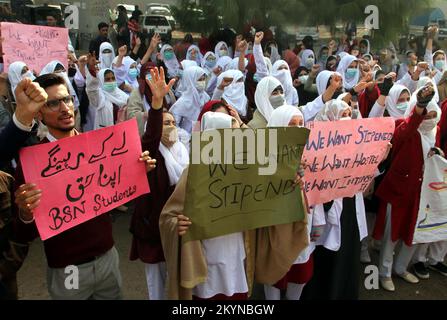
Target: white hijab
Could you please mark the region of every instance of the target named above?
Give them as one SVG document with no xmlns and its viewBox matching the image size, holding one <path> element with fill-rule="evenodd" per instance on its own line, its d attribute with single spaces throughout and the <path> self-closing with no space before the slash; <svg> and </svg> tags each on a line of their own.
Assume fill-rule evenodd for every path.
<svg viewBox="0 0 447 320">
<path fill-rule="evenodd" d="M 176 141 L 172 147 L 168 148 L 164 144 L 160 142 L 159 150 L 165 161 L 165 164 L 169 178 L 170 182 L 170 186 L 176 185 L 180 179 L 181 176 L 184 170 L 189 164 L 189 157 L 188 152 L 185 146 L 180 141 Z"/>
<path fill-rule="evenodd" d="M 22 71 L 25 66 L 26 68 L 26 63 L 19 61 L 17 61 L 10 64 L 8 72 L 8 78 L 11 85 L 12 94 L 13 94 L 15 100 L 15 91 L 19 83 L 22 79 Z"/>
<path fill-rule="evenodd" d="M 325 92 L 327 88 L 328 82 L 331 76 L 335 74 L 335 72 L 324 70 L 319 73 L 316 79 L 316 83 L 318 94 L 321 95 Z"/>
<path fill-rule="evenodd" d="M 272 64 L 276 63 L 277 61 L 281 59 L 281 55 L 279 53 L 277 46 L 273 44 L 270 44 L 271 52 L 270 60 Z"/>
<path fill-rule="evenodd" d="M 288 105 L 284 105 L 284 106 L 279 107 L 272 112 L 271 117 L 269 121 L 267 126 L 270 127 L 288 127 L 290 122 L 294 116 L 299 116 L 303 118 L 304 121 L 304 117 L 301 111 L 295 106 Z"/>
<path fill-rule="evenodd" d="M 227 44 L 223 41 L 220 41 L 215 47 L 215 54 L 217 58 L 221 58 L 220 53 L 221 48 L 224 47 L 226 48 L 224 49 L 226 49 L 228 53 L 228 57 L 231 59 L 229 56 L 230 54 L 229 48 Z"/>
<path fill-rule="evenodd" d="M 191 67 L 196 67 L 197 65 L 198 64 L 194 61 L 188 60 L 183 60 L 181 63 L 182 70 L 183 72 L 183 76 L 180 78 L 179 83 L 176 89 L 176 94 L 180 97 L 187 89 L 187 84 L 185 79 L 184 74 L 187 69 Z"/>
<path fill-rule="evenodd" d="M 115 76 L 118 83 L 122 83 L 126 82 L 134 89 L 139 88 L 138 77 L 137 77 L 133 80 L 130 78 L 129 73 L 130 68 L 132 65 L 137 63 L 137 62 L 129 56 L 125 56 L 122 61 L 123 67 L 122 65 L 123 71 L 124 72 L 115 72 Z M 116 64 L 118 60 L 118 57 L 115 57 L 113 61 L 113 65 L 117 65 Z M 139 70 L 139 65 L 137 64 L 136 69 Z"/>
<path fill-rule="evenodd" d="M 307 65 L 307 61 L 310 56 L 313 56 L 313 64 L 315 64 L 316 58 L 314 51 L 309 49 L 305 49 L 301 54 L 301 65 L 305 66 L 305 67 L 309 69 L 313 66 L 308 67 L 310 66 Z"/>
<path fill-rule="evenodd" d="M 230 69 L 230 67 L 232 60 L 229 56 L 224 56 L 217 59 L 216 67 L 220 67 L 222 70 L 222 72 Z M 217 55 L 216 56 L 217 58 Z"/>
<path fill-rule="evenodd" d="M 176 56 L 174 55 L 173 59 L 169 60 L 166 60 L 164 56 L 164 52 L 168 49 L 173 49 L 171 45 L 166 44 L 161 48 L 160 53 L 163 61 L 168 70 L 168 76 L 171 78 L 178 76 L 180 65 Z"/>
<path fill-rule="evenodd" d="M 360 72 L 359 63 L 357 66 L 357 74 L 353 79 L 347 80 L 345 74 L 351 63 L 358 60 L 356 57 L 349 54 L 346 54 L 341 60 L 338 66 L 337 71 L 337 72 L 341 74 L 343 81 L 343 86 L 346 90 L 350 90 L 351 89 L 356 85 L 358 84 L 360 77 Z"/>
<path fill-rule="evenodd" d="M 396 106 L 400 96 L 405 89 L 409 94 L 410 92 L 408 88 L 404 86 L 399 84 L 395 84 L 391 89 L 388 96 L 386 97 L 385 104 L 386 109 L 391 117 L 396 120 L 401 119 L 405 117 L 405 111 L 403 111 L 399 110 Z M 411 108 L 407 108 L 407 110 L 409 109 Z"/>
<path fill-rule="evenodd" d="M 297 91 L 293 85 L 293 81 L 291 73 L 290 68 L 287 62 L 283 60 L 279 60 L 274 63 L 272 71 L 272 76 L 280 81 L 285 91 L 285 99 L 287 104 L 292 105 L 299 105 L 299 99 Z M 287 66 L 287 70 L 283 69 L 279 71 L 279 67 Z"/>
<path fill-rule="evenodd" d="M 229 70 L 239 70 L 239 57 L 233 59 L 232 60 L 229 66 Z M 246 68 L 248 64 L 248 59 L 246 58 L 244 58 L 244 68 Z"/>
<path fill-rule="evenodd" d="M 234 118 L 229 115 L 223 113 L 217 112 L 206 112 L 203 116 L 201 122 L 201 131 L 213 130 L 224 129 L 232 128 L 232 122 Z"/>
<path fill-rule="evenodd" d="M 237 82 L 241 79 L 244 79 L 244 76 L 242 72 L 238 70 L 228 70 L 220 75 L 217 82 L 218 87 L 222 81 L 224 77 L 230 78 L 234 78 L 231 84 L 225 88 L 222 97 L 229 105 L 236 109 L 237 112 L 244 118 L 247 114 L 247 102 L 248 100 L 245 94 L 245 82 Z"/>
<path fill-rule="evenodd" d="M 447 65 L 447 54 L 442 50 L 438 50 L 432 54 L 432 60 L 433 64 L 432 68 L 433 68 L 437 71 L 441 73 L 444 73 L 446 71 Z M 445 69 L 441 71 L 435 67 L 435 60 L 434 60 L 436 55 L 440 54 L 440 53 L 444 55 L 444 63 L 445 61 L 444 67 Z"/>
<path fill-rule="evenodd" d="M 197 52 L 196 59 L 195 61 L 199 67 L 200 66 L 202 65 L 203 57 L 203 56 L 199 48 L 195 45 L 190 45 L 187 51 L 186 58 L 187 60 L 191 60 L 194 61 L 191 58 L 191 52 L 194 48 Z"/>
<path fill-rule="evenodd" d="M 213 70 L 217 65 L 217 58 L 215 54 L 213 52 L 209 51 L 204 55 L 204 56 L 202 60 L 201 66 L 207 73 L 209 77 L 213 71 Z M 214 68 L 211 68 L 206 65 L 207 60 L 210 56 L 214 57 L 216 59 L 216 63 Z"/>
<path fill-rule="evenodd" d="M 282 86 L 279 80 L 271 76 L 267 76 L 262 79 L 258 84 L 255 93 L 255 102 L 258 110 L 262 115 L 265 119 L 268 122 L 274 109 L 270 102 L 270 98 L 273 92 L 278 86 Z"/>
<path fill-rule="evenodd" d="M 113 46 L 108 42 L 103 42 L 100 46 L 99 58 L 100 64 L 100 69 L 107 69 L 112 67 L 112 64 L 115 58 L 115 52 Z M 111 54 L 104 54 L 103 51 L 105 50 L 107 49 L 111 50 Z"/>
<path fill-rule="evenodd" d="M 204 75 L 205 75 L 205 71 L 201 68 L 197 66 L 193 66 L 188 68 L 184 71 L 183 78 L 186 89 L 183 93 L 179 100 L 171 107 L 170 111 L 175 114 L 185 118 L 191 121 L 196 121 L 199 115 L 202 108 L 210 99 L 209 95 L 205 91 L 199 92 L 196 86 L 197 81 Z"/>
<path fill-rule="evenodd" d="M 424 162 L 427 160 L 429 152 L 431 148 L 435 147 L 436 141 L 437 129 L 437 125 L 441 118 L 442 111 L 434 99 L 427 105 L 427 113 L 428 113 L 434 110 L 437 114 L 436 118 L 428 120 L 423 120 L 418 129 L 418 131 L 420 134 L 423 152 Z M 407 110 L 405 114 L 406 118 L 410 117 L 414 110 L 416 106 L 417 101 L 412 100 L 410 106 Z M 417 94 L 423 88 L 419 88 L 415 93 Z"/>
<path fill-rule="evenodd" d="M 351 107 L 345 102 L 342 100 L 334 99 L 327 102 L 324 107 L 317 115 L 315 118 L 315 121 L 337 121 L 341 119 L 343 114 L 346 109 L 351 109 Z"/>
<path fill-rule="evenodd" d="M 75 109 L 79 108 L 80 103 L 76 93 L 66 71 L 62 72 L 56 74 L 60 76 L 64 79 L 67 86 L 69 90 L 70 95 L 74 97 L 75 101 L 74 102 Z M 63 65 L 60 61 L 54 60 L 50 62 L 40 71 L 40 76 L 52 73 L 54 73 L 57 65 L 59 64 L 63 66 Z"/>
<path fill-rule="evenodd" d="M 105 72 L 108 71 L 114 72 L 113 71 L 112 69 L 101 69 L 98 73 L 98 77 L 100 84 L 101 88 L 100 89 L 100 96 L 103 96 L 104 100 L 116 105 L 120 108 L 124 107 L 127 103 L 128 99 L 129 98 L 127 94 L 121 90 L 122 89 L 117 88 L 112 92 L 104 91 L 103 87 L 105 83 L 104 77 L 105 79 Z"/>
</svg>

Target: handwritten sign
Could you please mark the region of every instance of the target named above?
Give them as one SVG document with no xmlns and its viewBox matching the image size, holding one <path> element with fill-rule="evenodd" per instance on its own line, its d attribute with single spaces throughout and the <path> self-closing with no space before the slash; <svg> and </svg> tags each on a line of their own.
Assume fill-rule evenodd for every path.
<svg viewBox="0 0 447 320">
<path fill-rule="evenodd" d="M 394 132 L 394 120 L 390 118 L 375 118 L 344 121 L 328 122 L 315 122 L 310 125 L 311 133 L 303 157 L 308 165 L 305 174 L 305 191 L 310 205 L 322 204 L 342 197 L 351 197 L 360 192 L 365 192 L 375 176 L 376 169 L 383 159 Z"/>
<path fill-rule="evenodd" d="M 22 149 L 19 154 L 26 183 L 34 183 L 43 191 L 40 205 L 35 211 L 35 219 L 41 238 L 45 240 L 109 211 L 141 195 L 150 192 L 146 173 L 145 164 L 138 161 L 141 154 L 141 145 L 136 120 L 134 119 L 115 126 L 78 135 L 74 137 Z"/>
<path fill-rule="evenodd" d="M 23 61 L 30 69 L 39 73 L 45 65 L 52 61 L 57 60 L 63 63 L 66 69 L 68 66 L 67 56 L 68 44 L 68 29 L 62 28 L 1 22 L 1 32 L 4 39 L 2 43 L 4 58 L 4 64 L 5 72 L 7 72 L 10 64 L 17 61 Z"/>
<path fill-rule="evenodd" d="M 248 144 L 248 139 L 242 144 L 238 144 L 240 151 L 233 147 L 231 161 L 220 161 L 221 164 L 196 164 L 192 163 L 189 167 L 184 212 L 193 222 L 187 234 L 182 238 L 184 242 L 195 240 L 207 239 L 252 229 L 301 221 L 304 217 L 304 210 L 300 189 L 294 187 L 294 182 L 309 132 L 306 128 L 279 128 L 262 130 L 242 129 L 232 129 L 218 130 L 222 145 L 226 144 L 225 133 L 245 132 L 249 135 L 253 134 L 256 138 Z M 269 175 L 259 175 L 259 168 L 266 168 L 272 161 L 276 162 L 276 171 Z M 251 154 L 265 155 L 270 161 L 262 164 L 258 161 L 247 161 Z M 200 152 L 208 149 L 207 142 L 200 141 Z M 193 132 L 193 142 L 197 136 L 202 135 L 206 132 Z M 276 130 L 275 139 L 271 139 L 270 130 Z M 219 138 L 213 137 L 213 142 Z M 240 165 L 237 160 L 242 160 Z M 191 150 L 194 151 L 194 143 Z"/>
<path fill-rule="evenodd" d="M 420 206 L 414 236 L 413 243 L 429 243 L 447 240 L 447 160 L 439 156 L 434 156 L 426 160 L 423 181 L 421 192 Z"/>
</svg>

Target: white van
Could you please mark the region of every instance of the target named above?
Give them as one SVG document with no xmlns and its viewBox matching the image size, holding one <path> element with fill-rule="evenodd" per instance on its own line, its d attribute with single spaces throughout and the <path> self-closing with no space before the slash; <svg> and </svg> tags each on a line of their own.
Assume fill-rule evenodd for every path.
<svg viewBox="0 0 447 320">
<path fill-rule="evenodd" d="M 148 33 L 148 34 L 159 33 L 163 41 L 170 41 L 172 38 L 172 28 L 166 16 L 160 15 L 142 15 L 139 22 L 142 29 Z"/>
</svg>

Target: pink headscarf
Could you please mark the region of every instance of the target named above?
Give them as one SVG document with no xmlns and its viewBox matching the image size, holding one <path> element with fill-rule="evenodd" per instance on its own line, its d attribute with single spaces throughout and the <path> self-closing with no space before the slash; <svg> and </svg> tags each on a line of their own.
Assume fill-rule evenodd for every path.
<svg viewBox="0 0 447 320">
<path fill-rule="evenodd" d="M 284 60 L 288 63 L 292 76 L 293 76 L 300 65 L 300 60 L 298 56 L 291 50 L 286 50 L 284 53 Z"/>
</svg>

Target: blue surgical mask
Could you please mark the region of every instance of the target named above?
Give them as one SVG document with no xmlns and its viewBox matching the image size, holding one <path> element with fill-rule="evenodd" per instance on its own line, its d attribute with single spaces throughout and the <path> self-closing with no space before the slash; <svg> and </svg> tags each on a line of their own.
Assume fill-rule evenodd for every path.
<svg viewBox="0 0 447 320">
<path fill-rule="evenodd" d="M 108 82 L 104 83 L 103 87 L 104 91 L 108 92 L 112 92 L 117 88 L 117 84 L 115 80 L 114 82 Z"/>
<path fill-rule="evenodd" d="M 399 111 L 405 112 L 407 110 L 409 103 L 407 102 L 404 102 L 397 104 L 396 107 Z"/>
<path fill-rule="evenodd" d="M 356 77 L 357 76 L 357 72 L 358 72 L 357 68 L 348 68 L 346 71 L 345 75 L 347 79 L 352 79 Z"/>
<path fill-rule="evenodd" d="M 205 64 L 208 68 L 212 68 L 211 69 L 215 67 L 217 62 L 215 61 L 217 60 L 207 60 L 205 63 Z"/>
<path fill-rule="evenodd" d="M 167 60 L 172 60 L 174 57 L 174 53 L 171 51 L 166 51 L 168 52 L 164 52 L 164 58 Z"/>
<path fill-rule="evenodd" d="M 139 75 L 139 71 L 135 68 L 132 68 L 131 70 L 130 68 L 128 73 L 131 80 L 135 80 L 138 76 Z"/>
<path fill-rule="evenodd" d="M 146 79 L 149 81 L 153 80 L 152 79 L 152 77 L 150 73 L 146 74 Z"/>
<path fill-rule="evenodd" d="M 183 77 L 184 70 L 183 69 L 179 69 L 178 72 L 178 77 L 181 78 Z"/>
<path fill-rule="evenodd" d="M 438 60 L 436 61 L 435 62 L 435 66 L 439 71 L 443 71 L 445 68 L 446 67 L 445 62 L 444 60 Z"/>
</svg>

